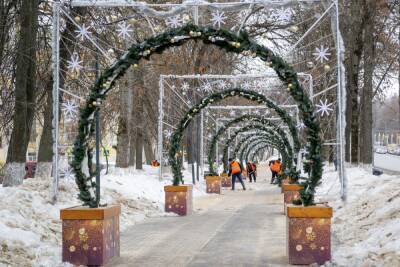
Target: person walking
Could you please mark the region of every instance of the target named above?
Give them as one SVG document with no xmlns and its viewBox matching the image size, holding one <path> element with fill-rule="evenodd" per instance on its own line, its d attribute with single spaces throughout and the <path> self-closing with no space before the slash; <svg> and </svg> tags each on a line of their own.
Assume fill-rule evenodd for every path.
<svg viewBox="0 0 400 267">
<path fill-rule="evenodd" d="M 241 176 L 242 174 L 243 168 L 239 162 L 230 158 L 229 159 L 229 171 L 228 176 L 232 176 L 232 190 L 235 190 L 235 185 L 236 179 L 239 179 L 240 183 L 242 184 L 243 190 L 246 190 L 244 183 Z"/>
<path fill-rule="evenodd" d="M 270 167 L 272 173 L 271 182 L 269 183 L 273 184 L 275 183 L 275 179 L 280 171 L 281 171 L 281 160 L 279 157 L 279 159 L 274 161 L 274 162 Z"/>
<path fill-rule="evenodd" d="M 250 183 L 254 180 L 255 183 L 256 181 L 255 170 L 254 166 L 255 166 L 253 163 L 249 162 L 247 162 L 246 168 Z"/>
<path fill-rule="evenodd" d="M 256 182 L 257 172 L 257 164 L 254 162 L 250 163 L 252 164 L 254 172 L 253 171 L 254 182 Z"/>
</svg>

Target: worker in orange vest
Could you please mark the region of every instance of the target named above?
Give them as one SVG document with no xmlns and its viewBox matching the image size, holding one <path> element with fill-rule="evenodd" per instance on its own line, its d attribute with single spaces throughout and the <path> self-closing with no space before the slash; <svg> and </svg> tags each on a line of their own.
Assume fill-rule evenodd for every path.
<svg viewBox="0 0 400 267">
<path fill-rule="evenodd" d="M 280 171 L 281 171 L 281 167 L 282 163 L 281 164 L 281 159 L 279 158 L 278 160 L 274 161 L 274 162 L 270 167 L 272 175 L 271 180 L 271 184 L 274 184 L 275 179 Z"/>
<path fill-rule="evenodd" d="M 256 168 L 255 164 L 249 161 L 250 162 L 247 162 L 246 168 L 250 183 L 254 180 L 255 183 L 256 181 L 256 175 L 255 177 Z"/>
<path fill-rule="evenodd" d="M 246 190 L 243 180 L 241 176 L 242 174 L 243 168 L 239 162 L 230 158 L 229 159 L 229 171 L 228 175 L 231 176 L 232 176 L 232 190 L 235 190 L 235 185 L 236 179 L 239 179 L 240 183 L 242 184 L 243 190 Z"/>
</svg>

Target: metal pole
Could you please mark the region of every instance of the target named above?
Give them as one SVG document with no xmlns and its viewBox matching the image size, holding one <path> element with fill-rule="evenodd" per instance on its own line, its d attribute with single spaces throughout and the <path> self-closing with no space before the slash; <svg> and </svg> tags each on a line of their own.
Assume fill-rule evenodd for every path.
<svg viewBox="0 0 400 267">
<path fill-rule="evenodd" d="M 100 141 L 101 137 L 100 120 L 100 107 L 101 103 L 100 100 L 97 100 L 96 107 L 95 115 L 96 119 L 96 127 L 95 131 L 96 135 L 96 201 L 97 207 L 99 206 L 100 202 L 100 171 L 101 173 L 100 164 Z M 96 80 L 98 79 L 100 75 L 99 60 L 98 54 L 96 50 L 96 61 L 95 65 L 96 73 Z"/>
<path fill-rule="evenodd" d="M 204 167 L 204 121 L 203 123 L 204 117 L 204 110 L 201 110 L 200 119 L 200 156 L 199 163 L 201 167 L 201 172 L 203 177 L 205 172 Z"/>
<path fill-rule="evenodd" d="M 344 91 L 345 83 L 344 85 L 343 60 L 344 57 L 342 49 L 342 37 L 340 32 L 339 17 L 339 9 L 338 0 L 335 0 L 336 26 L 336 32 L 337 54 L 338 76 L 337 96 L 338 98 L 338 114 L 339 112 L 338 120 L 339 118 L 337 142 L 338 144 L 337 159 L 339 167 L 339 174 L 341 182 L 341 196 L 342 200 L 346 200 L 347 194 L 347 180 L 344 163 L 344 103 L 343 103 L 345 99 L 344 95 Z"/>
<path fill-rule="evenodd" d="M 52 53 L 53 75 L 53 87 L 52 91 L 53 99 L 53 106 L 52 111 L 53 115 L 52 122 L 53 154 L 52 163 L 53 185 L 52 198 L 52 202 L 56 202 L 58 193 L 58 154 L 59 120 L 59 89 L 60 57 L 59 45 L 60 35 L 59 31 L 60 23 L 60 6 L 61 4 L 59 0 L 55 0 L 53 6 L 53 16 L 52 49 Z"/>
<path fill-rule="evenodd" d="M 158 150 L 157 148 L 159 163 L 159 180 L 161 181 L 163 178 L 163 127 L 163 102 L 164 88 L 164 84 L 163 82 L 164 80 L 162 76 L 159 81 L 159 89 L 160 87 L 159 96 L 159 107 L 158 128 Z"/>
</svg>

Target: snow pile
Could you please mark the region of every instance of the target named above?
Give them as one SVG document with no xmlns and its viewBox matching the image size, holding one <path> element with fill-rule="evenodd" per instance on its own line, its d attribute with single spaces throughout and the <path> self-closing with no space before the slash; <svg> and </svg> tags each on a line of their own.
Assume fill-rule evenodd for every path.
<svg viewBox="0 0 400 267">
<path fill-rule="evenodd" d="M 331 168 L 326 168 L 323 178 L 322 185 L 317 192 L 320 201 L 329 201 L 329 203 L 334 209 L 332 242 L 333 260 L 336 265 L 341 266 L 400 266 L 400 177 L 387 175 L 375 176 L 371 175 L 371 168 L 365 169 L 352 167 L 347 169 L 348 181 L 348 195 L 347 202 L 342 202 L 340 198 L 340 184 L 335 171 Z"/>
<path fill-rule="evenodd" d="M 51 188 L 47 182 L 36 178 L 25 180 L 23 186 L 4 188 L 0 186 L 0 267 L 5 266 L 69 266 L 69 264 L 61 264 L 61 222 L 59 218 L 59 209 L 79 205 L 80 201 L 76 197 L 78 193 L 75 182 L 60 180 L 58 201 L 55 205 L 51 204 L 50 199 Z M 121 231 L 147 217 L 162 216 L 172 216 L 163 212 L 164 193 L 163 186 L 167 184 L 171 184 L 170 180 L 158 181 L 158 170 L 149 166 L 144 166 L 144 171 L 132 170 L 114 170 L 111 174 L 102 176 L 101 182 L 102 190 L 102 203 L 121 204 L 122 212 L 120 220 Z M 194 187 L 194 196 L 205 195 L 204 182 Z M 184 172 L 185 181 L 191 181 L 189 174 Z"/>
</svg>

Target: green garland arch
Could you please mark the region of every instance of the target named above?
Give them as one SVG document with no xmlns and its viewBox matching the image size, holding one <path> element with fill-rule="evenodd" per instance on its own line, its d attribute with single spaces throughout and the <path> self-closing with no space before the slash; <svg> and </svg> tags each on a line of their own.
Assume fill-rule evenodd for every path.
<svg viewBox="0 0 400 267">
<path fill-rule="evenodd" d="M 217 175 L 214 169 L 214 164 L 216 157 L 216 145 L 220 136 L 228 130 L 232 126 L 238 123 L 247 121 L 256 122 L 263 124 L 270 127 L 275 131 L 276 131 L 278 135 L 286 137 L 286 133 L 277 125 L 271 121 L 267 119 L 260 116 L 247 114 L 237 118 L 230 121 L 220 128 L 216 134 L 213 137 L 210 143 L 210 147 L 208 153 L 209 174 Z M 297 134 L 297 130 L 292 119 L 288 115 L 287 123 L 291 133 L 293 140 L 295 153 L 298 153 L 300 146 L 300 142 Z M 289 147 L 292 148 L 290 145 L 289 143 Z"/>
<path fill-rule="evenodd" d="M 245 160 L 247 163 L 248 159 L 248 153 L 258 146 L 260 144 L 267 143 L 271 146 L 272 146 L 276 143 L 276 145 L 275 147 L 278 149 L 282 156 L 283 161 L 283 165 L 284 165 L 286 169 L 286 166 L 289 167 L 289 164 L 286 164 L 292 160 L 285 150 L 283 145 L 276 142 L 276 140 L 272 139 L 263 139 L 265 140 L 260 139 L 256 141 L 254 141 L 253 147 L 249 147 L 246 151 L 246 154 L 243 158 L 243 154 L 239 155 L 241 156 L 241 161 Z"/>
<path fill-rule="evenodd" d="M 258 140 L 261 138 L 265 137 L 269 137 L 270 136 L 262 132 L 257 134 L 256 134 L 249 138 L 246 138 L 240 141 L 240 142 L 236 147 L 233 153 L 233 157 L 237 157 L 238 153 L 241 152 L 239 155 L 241 155 L 251 142 Z M 288 151 L 289 155 L 290 158 L 294 159 L 293 154 L 286 146 L 286 150 Z"/>
<path fill-rule="evenodd" d="M 284 152 L 287 156 L 287 164 L 290 169 L 293 167 L 293 155 L 291 150 L 288 150 L 286 142 L 282 140 L 278 137 L 274 135 L 270 135 L 266 134 L 258 139 L 256 139 L 251 142 L 246 144 L 244 149 L 241 150 L 238 157 L 242 162 L 244 158 L 245 159 L 247 158 L 243 156 L 245 155 L 245 152 L 253 142 L 255 142 L 259 141 L 263 138 L 267 138 L 273 142 L 277 142 L 276 143 L 284 148 Z M 233 157 L 237 157 L 237 154 L 233 154 Z"/>
<path fill-rule="evenodd" d="M 258 125 L 254 124 L 252 125 L 248 125 L 241 128 L 236 131 L 231 135 L 229 139 L 228 138 L 223 146 L 223 157 L 224 171 L 226 171 L 228 167 L 227 164 L 227 158 L 229 145 L 233 142 L 238 134 L 251 130 L 260 130 L 264 132 L 270 132 L 271 130 L 262 125 Z M 288 145 L 284 143 L 284 147 Z"/>
<path fill-rule="evenodd" d="M 138 44 L 133 45 L 116 61 L 101 74 L 92 87 L 84 108 L 81 109 L 77 136 L 74 144 L 73 159 L 71 166 L 75 174 L 76 182 L 80 192 L 78 198 L 86 205 L 93 207 L 98 207 L 100 199 L 96 199 L 95 189 L 97 184 L 93 181 L 93 172 L 88 178 L 82 169 L 83 161 L 88 150 L 90 138 L 94 132 L 94 112 L 100 108 L 99 103 L 106 98 L 107 94 L 114 86 L 117 80 L 122 77 L 131 65 L 136 66 L 143 59 L 149 59 L 152 53 L 161 53 L 172 46 L 180 46 L 189 40 L 201 40 L 206 44 L 212 44 L 229 52 L 240 53 L 245 51 L 254 54 L 274 69 L 278 76 L 287 86 L 291 95 L 297 103 L 304 123 L 307 129 L 308 147 L 308 158 L 311 167 L 311 173 L 303 203 L 307 205 L 313 203 L 315 188 L 318 184 L 322 175 L 321 149 L 320 128 L 316 120 L 312 103 L 305 93 L 298 80 L 297 75 L 293 68 L 286 63 L 266 47 L 258 44 L 251 40 L 245 31 L 238 35 L 227 30 L 188 24 L 179 28 L 175 28 L 150 38 Z M 181 167 L 179 161 L 175 157 L 182 134 L 178 128 L 173 137 L 173 144 L 170 150 L 171 162 L 174 178 L 174 185 L 182 181 Z M 258 101 L 262 102 L 260 97 Z"/>
</svg>

